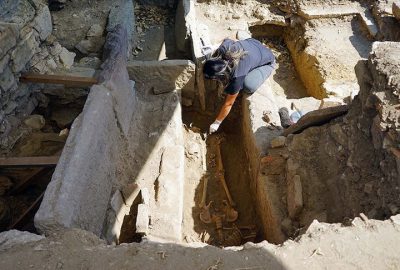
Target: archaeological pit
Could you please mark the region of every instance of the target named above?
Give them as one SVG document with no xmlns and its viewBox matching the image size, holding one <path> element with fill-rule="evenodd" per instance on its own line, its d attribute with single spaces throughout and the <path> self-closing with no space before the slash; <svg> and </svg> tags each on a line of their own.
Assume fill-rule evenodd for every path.
<svg viewBox="0 0 400 270">
<path fill-rule="evenodd" d="M 86 0 L 82 1 L 0 0 L 0 230 L 1 269 L 20 269 L 54 265 L 69 269 L 91 268 L 110 269 L 111 264 L 127 268 L 123 261 L 149 269 L 309 269 L 305 257 L 313 268 L 376 269 L 395 269 L 400 266 L 400 258 L 395 251 L 400 239 L 400 7 L 399 1 L 211 0 Z M 275 72 L 253 95 L 240 94 L 231 112 L 216 134 L 208 135 L 208 129 L 224 100 L 223 88 L 213 81 L 204 79 L 202 69 L 205 59 L 202 47 L 221 43 L 226 38 L 234 39 L 244 31 L 272 50 L 277 60 Z M 283 128 L 280 115 L 281 108 L 287 108 L 289 113 L 300 112 L 303 116 L 289 127 Z M 344 245 L 353 238 L 360 238 L 360 246 Z M 384 253 L 382 241 L 393 247 L 393 253 Z M 11 258 L 25 255 L 31 259 L 20 259 L 17 268 Z M 66 245 L 75 252 L 65 254 L 61 250 Z M 379 267 L 377 258 L 384 258 L 386 267 Z M 146 252 L 153 252 L 157 258 L 147 259 Z M 52 248 L 55 240 L 60 247 Z"/>
</svg>

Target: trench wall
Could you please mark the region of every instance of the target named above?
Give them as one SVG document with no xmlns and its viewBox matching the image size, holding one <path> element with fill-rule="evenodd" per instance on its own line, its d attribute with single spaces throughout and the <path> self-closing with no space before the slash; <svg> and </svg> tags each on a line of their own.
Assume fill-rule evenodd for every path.
<svg viewBox="0 0 400 270">
<path fill-rule="evenodd" d="M 0 4 L 0 150 L 6 151 L 12 148 L 15 143 L 23 134 L 27 130 L 19 128 L 21 121 L 33 111 L 39 104 L 46 104 L 46 97 L 41 93 L 40 88 L 37 84 L 29 84 L 19 83 L 19 78 L 22 72 L 30 70 L 38 71 L 41 73 L 46 73 L 55 70 L 69 69 L 72 65 L 74 60 L 75 54 L 62 47 L 51 35 L 52 31 L 52 24 L 51 15 L 47 6 L 38 1 L 18 0 L 14 1 L 1 1 Z"/>
</svg>

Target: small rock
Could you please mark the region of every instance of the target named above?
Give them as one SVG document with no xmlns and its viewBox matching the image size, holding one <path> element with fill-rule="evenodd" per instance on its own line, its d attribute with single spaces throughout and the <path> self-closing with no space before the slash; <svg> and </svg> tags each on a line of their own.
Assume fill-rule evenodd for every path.
<svg viewBox="0 0 400 270">
<path fill-rule="evenodd" d="M 373 192 L 374 186 L 373 182 L 369 182 L 365 184 L 364 187 L 364 192 L 368 194 L 371 194 Z"/>
<path fill-rule="evenodd" d="M 279 136 L 275 138 L 271 141 L 271 148 L 277 148 L 282 147 L 284 146 L 286 141 L 286 137 L 282 136 Z"/>
<path fill-rule="evenodd" d="M 26 125 L 32 128 L 32 129 L 36 129 L 39 130 L 43 128 L 45 124 L 45 120 L 43 116 L 41 115 L 32 115 L 30 116 L 24 120 L 25 125 Z"/>
<path fill-rule="evenodd" d="M 61 62 L 64 66 L 64 67 L 68 69 L 73 65 L 76 54 L 72 52 L 70 52 L 65 48 L 63 48 L 59 56 L 59 58 Z"/>
<path fill-rule="evenodd" d="M 100 26 L 102 25 L 96 24 L 95 24 L 91 26 L 87 33 L 87 37 L 95 37 L 102 36 L 104 31 L 104 28 Z"/>
</svg>

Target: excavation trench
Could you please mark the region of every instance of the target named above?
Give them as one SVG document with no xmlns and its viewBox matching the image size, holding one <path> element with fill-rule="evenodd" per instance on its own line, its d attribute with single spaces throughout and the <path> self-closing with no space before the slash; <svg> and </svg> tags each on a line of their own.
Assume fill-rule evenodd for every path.
<svg viewBox="0 0 400 270">
<path fill-rule="evenodd" d="M 81 112 L 87 97 L 87 89 L 65 89 L 62 87 L 52 86 L 42 90 L 42 101 L 33 112 L 32 116 L 28 116 L 21 124 L 22 135 L 16 142 L 11 150 L 1 154 L 5 161 L 9 160 L 9 165 L 2 164 L 0 167 L 0 184 L 1 188 L 0 205 L 0 231 L 15 229 L 37 233 L 33 223 L 33 218 L 43 198 L 44 193 L 50 181 L 59 157 L 60 156 L 64 146 L 73 121 Z M 38 164 L 40 159 L 47 160 L 43 165 Z"/>
</svg>

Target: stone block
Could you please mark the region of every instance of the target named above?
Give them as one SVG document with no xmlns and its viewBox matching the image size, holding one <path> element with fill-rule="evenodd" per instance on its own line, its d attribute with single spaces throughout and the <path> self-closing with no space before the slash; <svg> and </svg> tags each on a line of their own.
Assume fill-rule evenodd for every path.
<svg viewBox="0 0 400 270">
<path fill-rule="evenodd" d="M 287 138 L 283 136 L 279 136 L 277 137 L 272 140 L 271 141 L 271 148 L 277 148 L 285 146 L 286 139 Z"/>
<path fill-rule="evenodd" d="M 148 235 L 149 231 L 149 225 L 150 209 L 148 205 L 144 204 L 139 204 L 138 206 L 138 210 L 136 222 L 136 233 L 144 235 Z"/>
<path fill-rule="evenodd" d="M 395 1 L 394 3 L 393 1 L 392 10 L 393 14 L 397 19 L 398 20 L 400 21 L 400 1 Z"/>
<path fill-rule="evenodd" d="M 7 67 L 0 75 L 0 89 L 5 92 L 6 91 L 10 89 L 15 83 L 15 79 L 14 75 L 9 67 Z"/>
<path fill-rule="evenodd" d="M 134 27 L 135 17 L 134 12 L 133 1 L 129 0 L 122 0 L 112 6 L 109 14 L 108 23 L 106 28 L 107 32 L 111 32 L 118 24 L 124 25 L 126 27 L 128 35 L 128 49 L 131 48 L 132 38 L 133 40 Z"/>
<path fill-rule="evenodd" d="M 113 73 L 116 74 L 113 79 L 113 80 L 105 82 L 104 84 L 109 90 L 110 88 L 114 101 L 114 106 L 116 114 L 117 119 L 120 126 L 124 135 L 127 136 L 129 131 L 131 120 L 135 110 L 136 106 L 136 101 L 135 82 L 129 80 L 127 71 L 124 67 L 123 70 Z"/>
<path fill-rule="evenodd" d="M 179 90 L 182 91 L 182 95 L 195 91 L 195 66 L 193 62 L 186 60 L 167 60 L 165 61 L 136 61 L 128 62 L 128 69 L 129 77 L 136 82 L 137 86 L 141 88 L 144 87 L 152 89 L 154 94 L 161 94 L 171 92 L 175 90 Z"/>
<path fill-rule="evenodd" d="M 348 105 L 340 105 L 342 106 L 332 107 L 326 108 L 310 112 L 301 117 L 299 121 L 288 128 L 284 131 L 283 135 L 286 136 L 295 133 L 299 133 L 305 129 L 312 126 L 318 126 L 328 122 L 333 119 L 337 117 L 341 116 L 347 113 L 349 108 Z"/>
<path fill-rule="evenodd" d="M 96 84 L 91 90 L 81 115 L 73 123 L 64 149 L 50 183 L 47 188 L 41 205 L 35 216 L 35 227 L 42 233 L 47 234 L 63 228 L 78 228 L 90 231 L 99 236 L 101 235 L 110 199 L 113 182 L 115 178 L 116 164 L 118 153 L 118 142 L 120 135 L 115 118 L 112 95 L 109 90 L 102 86 Z"/>
<path fill-rule="evenodd" d="M 32 30 L 17 46 L 15 50 L 12 52 L 13 70 L 15 72 L 19 72 L 24 69 L 26 65 L 37 51 L 39 47 L 39 43 L 37 41 L 33 32 Z"/>
<path fill-rule="evenodd" d="M 293 178 L 289 178 L 288 180 L 287 195 L 287 205 L 289 216 L 292 219 L 297 217 L 300 213 L 303 207 L 303 203 L 302 188 L 301 180 L 299 175 L 295 175 Z"/>
<path fill-rule="evenodd" d="M 52 33 L 52 22 L 51 15 L 49 9 L 47 5 L 43 5 L 37 12 L 37 14 L 34 20 L 33 21 L 32 25 L 35 30 L 38 31 L 40 39 L 43 41 L 44 40 Z"/>
<path fill-rule="evenodd" d="M 6 57 L 5 56 L 10 49 L 11 49 L 16 45 L 18 37 L 19 37 L 18 28 L 15 24 L 1 23 L 0 24 L 0 58 Z"/>
<path fill-rule="evenodd" d="M 177 8 L 175 20 L 175 36 L 177 49 L 182 52 L 188 52 L 190 49 L 190 39 L 189 39 L 191 28 L 190 26 L 196 24 L 195 15 L 195 9 L 193 5 L 193 1 L 187 0 L 179 1 Z"/>
<path fill-rule="evenodd" d="M 152 222 L 151 235 L 153 236 L 175 241 L 180 241 L 182 234 L 183 204 L 184 167 L 184 147 L 180 145 L 174 145 L 166 148 L 163 153 L 161 162 L 160 175 L 158 178 L 159 186 L 158 199 L 154 208 L 152 208 Z"/>
</svg>

